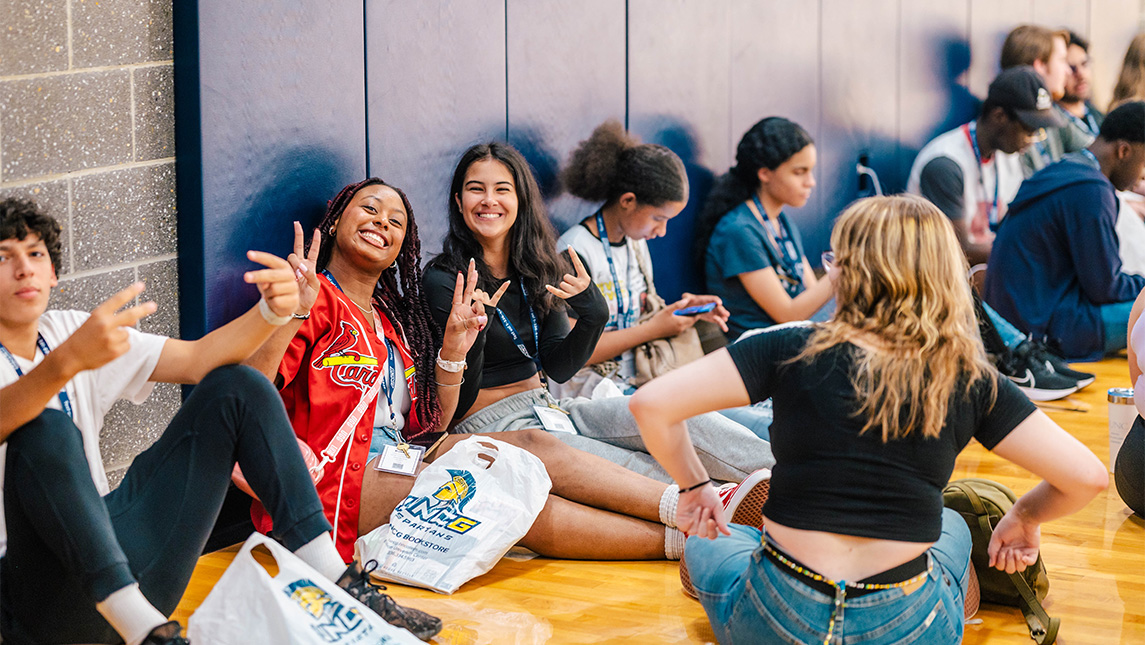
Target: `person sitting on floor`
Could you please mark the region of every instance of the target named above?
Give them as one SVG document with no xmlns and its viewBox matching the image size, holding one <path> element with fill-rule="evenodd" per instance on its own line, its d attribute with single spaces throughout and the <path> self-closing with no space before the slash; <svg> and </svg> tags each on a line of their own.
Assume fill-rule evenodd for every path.
<svg viewBox="0 0 1145 645">
<path fill-rule="evenodd" d="M 1069 32 L 1065 30 L 1054 30 L 1038 25 L 1025 24 L 1014 28 L 1007 36 L 1003 44 L 1000 57 L 1000 68 L 1004 71 L 1021 66 L 1031 66 L 1041 78 L 1053 101 L 1064 98 L 1068 78 L 1071 72 L 1068 60 Z M 1063 141 L 1061 137 L 1048 137 L 1048 131 L 1067 126 L 1063 121 L 1046 129 L 1035 143 L 1020 153 L 1023 177 L 1027 177 L 1049 164 L 1060 160 L 1063 154 L 1080 149 L 1067 150 L 1062 147 Z"/>
<path fill-rule="evenodd" d="M 431 261 L 424 275 L 425 291 L 436 324 L 445 327 L 452 305 L 455 276 L 473 262 L 479 271 L 479 296 L 490 315 L 489 324 L 480 332 L 466 358 L 469 367 L 449 432 L 463 434 L 546 427 L 561 441 L 664 483 L 671 478 L 647 453 L 624 396 L 590 399 L 579 397 L 556 400 L 545 386 L 546 380 L 565 381 L 587 364 L 610 317 L 606 302 L 573 248 L 558 256 L 555 235 L 536 182 L 525 158 L 508 144 L 493 142 L 470 147 L 459 159 L 450 186 L 449 227 L 442 253 Z M 743 426 L 717 413 L 693 419 L 693 437 L 714 477 L 727 482 L 740 481 L 772 463 L 767 442 Z M 570 329 L 569 309 L 577 314 L 577 324 Z M 562 266 L 562 256 L 570 258 L 572 266 Z"/>
<path fill-rule="evenodd" d="M 853 204 L 837 219 L 831 238 L 837 309 L 832 321 L 771 328 L 651 381 L 635 393 L 630 404 L 650 450 L 681 486 L 677 522 L 690 535 L 684 556 L 692 582 L 720 643 L 960 643 L 972 543 L 961 515 L 943 507 L 942 493 L 959 453 L 973 437 L 990 450 L 1045 479 L 1019 499 L 995 527 L 989 547 L 990 565 L 1008 572 L 1020 571 L 1037 561 L 1040 524 L 1080 510 L 1109 484 L 1105 467 L 1094 454 L 1035 407 L 1009 380 L 997 378 L 978 337 L 966 270 L 950 220 L 929 202 L 914 196 L 872 197 Z M 761 522 L 751 526 L 728 524 L 717 495 L 688 441 L 686 419 L 701 412 L 749 403 L 773 396 L 775 463 Z"/>
<path fill-rule="evenodd" d="M 88 313 L 47 309 L 61 263 L 60 225 L 27 201 L 0 199 L 0 354 L 0 431 L 4 513 L 0 517 L 0 632 L 5 643 L 113 643 L 184 644 L 179 623 L 166 619 L 178 604 L 218 514 L 236 461 L 277 521 L 279 540 L 317 570 L 345 587 L 355 584 L 332 543 L 327 522 L 278 395 L 256 371 L 235 364 L 252 354 L 296 309 L 299 297 L 293 270 L 285 260 L 253 250 L 246 257 L 268 268 L 246 272 L 244 281 L 257 285 L 262 296 L 257 305 L 237 319 L 193 342 L 139 332 L 132 325 L 157 309 L 152 301 L 128 306 L 144 290 L 141 283 L 130 285 Z M 198 384 L 159 439 L 135 458 L 118 488 L 110 492 L 100 452 L 100 431 L 108 411 L 119 398 L 142 404 L 156 382 Z M 369 591 L 355 588 L 351 592 L 370 604 Z"/>
<path fill-rule="evenodd" d="M 1145 344 L 1145 300 L 1144 289 L 1135 302 L 1128 325 L 1129 334 L 1128 359 L 1130 381 L 1133 385 L 1137 415 L 1132 426 L 1115 458 L 1114 479 L 1118 493 L 1127 506 L 1139 516 L 1145 517 L 1145 418 Z"/>
<path fill-rule="evenodd" d="M 346 187 L 333 199 L 304 252 L 301 225 L 295 224 L 295 249 L 288 259 L 296 268 L 307 267 L 299 279 L 301 299 L 293 321 L 272 337 L 248 362 L 275 381 L 299 436 L 322 459 L 318 488 L 327 516 L 336 526 L 336 545 L 347 562 L 353 557 L 355 540 L 385 523 L 412 488 L 416 474 L 467 436 L 444 434 L 454 414 L 462 383 L 476 378 L 465 355 L 490 320 L 478 291 L 476 262 L 452 276 L 449 312 L 439 330 L 422 291 L 420 244 L 414 212 L 403 192 L 374 177 Z M 493 435 L 536 455 L 545 465 L 553 486 L 547 504 L 520 544 L 543 556 L 570 559 L 678 559 L 684 537 L 674 528 L 676 488 L 639 475 L 610 462 L 566 445 L 537 426 Z M 404 446 L 411 456 L 400 473 L 378 468 L 384 453 L 389 464 Z M 256 504 L 251 513 L 260 531 L 279 531 L 262 506 Z M 338 431 L 349 423 L 345 444 L 337 443 Z"/>
<path fill-rule="evenodd" d="M 1126 329 L 1133 300 L 1145 285 L 1145 276 L 1122 273 L 1115 227 L 1118 205 L 1115 192 L 1136 184 L 1145 169 L 1145 102 L 1133 101 L 1122 105 L 1107 116 L 1097 140 L 1087 148 L 1045 168 L 1023 183 L 998 231 L 985 281 L 984 300 L 1021 330 L 1034 338 L 1043 338 L 1073 359 L 1094 359 L 1126 347 Z"/>
</svg>

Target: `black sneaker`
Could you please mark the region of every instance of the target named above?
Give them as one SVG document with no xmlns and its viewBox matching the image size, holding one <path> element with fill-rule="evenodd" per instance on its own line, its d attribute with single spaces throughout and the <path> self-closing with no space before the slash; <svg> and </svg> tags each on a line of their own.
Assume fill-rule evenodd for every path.
<svg viewBox="0 0 1145 645">
<path fill-rule="evenodd" d="M 380 592 L 387 587 L 371 581 L 369 573 L 377 566 L 376 560 L 370 560 L 364 568 L 356 562 L 351 564 L 336 582 L 339 587 L 383 618 L 389 624 L 405 629 L 423 641 L 427 641 L 442 630 L 442 623 L 440 619 L 419 610 L 400 606 L 387 594 Z"/>
<path fill-rule="evenodd" d="M 1051 401 L 1066 397 L 1079 389 L 1076 381 L 1056 373 L 1046 366 L 1045 362 L 1034 359 L 1027 350 L 1020 353 L 1012 352 L 1003 357 L 995 356 L 999 372 L 1008 377 L 1031 401 Z"/>
<path fill-rule="evenodd" d="M 189 645 L 190 641 L 181 636 L 182 626 L 176 621 L 170 621 L 153 629 L 141 643 L 141 645 Z"/>
<path fill-rule="evenodd" d="M 1028 351 L 1031 360 L 1036 360 L 1044 363 L 1048 370 L 1065 377 L 1075 380 L 1079 390 L 1095 382 L 1096 378 L 1094 374 L 1072 369 L 1066 361 L 1049 350 L 1042 344 L 1035 341 L 1027 341 L 1023 342 L 1017 349 L 1018 354 L 1022 353 L 1024 345 L 1030 344 Z"/>
</svg>

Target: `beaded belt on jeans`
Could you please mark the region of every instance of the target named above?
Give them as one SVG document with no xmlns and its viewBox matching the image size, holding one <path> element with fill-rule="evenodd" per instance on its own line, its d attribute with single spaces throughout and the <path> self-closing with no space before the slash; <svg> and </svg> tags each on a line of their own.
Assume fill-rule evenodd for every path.
<svg viewBox="0 0 1145 645">
<path fill-rule="evenodd" d="M 834 581 L 806 567 L 764 539 L 763 544 L 764 553 L 767 558 L 778 565 L 780 570 L 813 589 L 834 598 L 834 605 L 824 645 L 830 645 L 836 623 L 842 621 L 845 600 L 849 597 L 854 598 L 889 589 L 906 587 L 923 580 L 931 573 L 932 566 L 927 553 L 891 569 L 857 582 Z M 900 578 L 898 582 L 882 582 L 882 580 Z"/>
</svg>

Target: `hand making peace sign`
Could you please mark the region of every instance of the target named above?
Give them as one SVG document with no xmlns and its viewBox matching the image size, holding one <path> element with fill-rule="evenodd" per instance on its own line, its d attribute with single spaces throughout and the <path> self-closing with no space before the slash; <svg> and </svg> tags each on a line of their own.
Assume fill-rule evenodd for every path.
<svg viewBox="0 0 1145 645">
<path fill-rule="evenodd" d="M 459 360 L 465 356 L 475 341 L 478 334 L 484 327 L 488 320 L 484 307 L 488 298 L 477 288 L 478 276 L 474 261 L 470 260 L 466 276 L 458 273 L 453 294 L 452 307 L 446 325 L 441 352 L 449 360 Z M 496 302 L 504 292 L 507 282 L 498 291 L 492 306 L 496 306 Z M 482 298 L 476 296 L 480 293 Z"/>
<path fill-rule="evenodd" d="M 316 268 L 321 242 L 320 232 L 316 227 L 314 231 L 309 253 L 304 253 L 303 231 L 300 222 L 294 221 L 294 228 L 295 237 L 293 251 L 286 259 L 295 271 L 299 294 L 299 307 L 294 313 L 300 316 L 307 315 L 315 302 L 320 288 Z"/>
</svg>

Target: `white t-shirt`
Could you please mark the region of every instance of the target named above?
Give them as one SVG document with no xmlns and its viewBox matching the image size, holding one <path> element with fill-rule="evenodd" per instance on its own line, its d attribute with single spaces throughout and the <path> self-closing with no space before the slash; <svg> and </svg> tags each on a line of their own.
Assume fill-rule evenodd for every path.
<svg viewBox="0 0 1145 645">
<path fill-rule="evenodd" d="M 66 384 L 65 388 L 74 413 L 74 422 L 81 431 L 84 449 L 93 481 L 101 497 L 110 491 L 100 451 L 99 440 L 104 417 L 116 401 L 123 398 L 140 405 L 151 392 L 154 384 L 149 381 L 161 354 L 166 338 L 128 328 L 130 348 L 124 355 L 95 370 L 83 371 Z M 88 319 L 90 314 L 78 311 L 47 311 L 39 319 L 39 331 L 50 349 L 57 348 Z M 0 389 L 14 383 L 19 377 L 8 361 L 0 359 Z M 32 361 L 13 356 L 25 375 L 44 359 L 38 348 Z M 2 504 L 0 504 L 0 557 L 6 552 L 6 525 Z M 0 500 L 2 498 L 7 444 L 0 444 Z M 61 410 L 59 397 L 54 395 L 46 407 Z"/>
<path fill-rule="evenodd" d="M 619 327 L 619 300 L 612 273 L 600 239 L 596 237 L 582 224 L 576 224 L 559 237 L 558 247 L 561 252 L 571 245 L 586 263 L 593 281 L 604 296 L 609 308 L 609 321 L 604 331 L 616 331 Z M 627 327 L 633 326 L 639 317 L 647 287 L 647 283 L 640 269 L 636 254 L 641 253 L 648 257 L 647 243 L 643 240 L 635 240 L 626 237 L 623 244 L 611 244 L 610 249 L 617 277 L 620 282 L 619 289 L 624 295 L 628 319 Z M 622 353 L 618 382 L 627 385 L 627 379 L 635 375 L 634 356 L 631 349 Z"/>
</svg>

